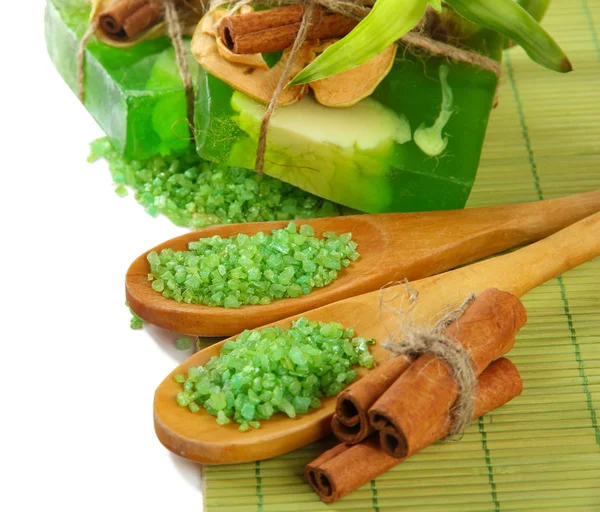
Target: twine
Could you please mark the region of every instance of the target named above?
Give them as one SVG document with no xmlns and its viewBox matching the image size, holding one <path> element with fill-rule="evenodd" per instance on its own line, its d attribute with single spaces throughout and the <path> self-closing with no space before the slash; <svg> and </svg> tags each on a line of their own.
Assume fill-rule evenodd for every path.
<svg viewBox="0 0 600 512">
<path fill-rule="evenodd" d="M 461 317 L 476 298 L 476 294 L 470 294 L 461 305 L 445 314 L 431 330 L 420 327 L 408 326 L 406 322 L 406 317 L 417 303 L 418 293 L 405 282 L 409 298 L 409 306 L 406 313 L 393 311 L 405 318 L 399 333 L 404 339 L 400 342 L 388 340 L 381 345 L 396 356 L 406 356 L 414 358 L 424 354 L 430 354 L 446 363 L 450 369 L 452 376 L 458 387 L 458 397 L 452 409 L 452 423 L 448 437 L 460 435 L 472 421 L 474 412 L 475 394 L 478 380 L 468 352 L 459 344 L 447 338 L 443 333 L 446 328 Z M 384 305 L 383 292 L 380 296 L 380 308 L 393 309 Z M 392 333 L 390 338 L 394 338 L 396 333 Z"/>
<path fill-rule="evenodd" d="M 501 65 L 496 61 L 478 53 L 466 50 L 443 42 L 437 41 L 421 34 L 411 32 L 402 37 L 399 41 L 409 47 L 415 47 L 424 50 L 431 55 L 449 58 L 466 63 L 491 71 L 499 78 L 501 74 Z"/>
<path fill-rule="evenodd" d="M 186 97 L 186 111 L 191 137 L 194 138 L 194 101 L 195 103 L 193 84 L 192 78 L 189 70 L 187 58 L 187 52 L 183 41 L 182 28 L 178 13 L 173 0 L 162 0 L 164 5 L 165 13 L 165 21 L 168 33 L 175 51 L 176 57 L 176 62 L 183 85 Z"/>
<path fill-rule="evenodd" d="M 186 98 L 186 110 L 189 127 L 193 139 L 194 113 L 194 94 L 192 77 L 189 70 L 187 58 L 187 52 L 183 41 L 182 26 L 177 9 L 174 4 L 174 0 L 162 0 L 165 13 L 165 23 L 168 35 L 174 48 L 176 57 L 176 62 L 185 92 Z M 85 53 L 88 42 L 98 29 L 99 21 L 97 17 L 92 20 L 79 44 L 77 54 L 77 88 L 79 100 L 83 103 L 85 98 Z"/>
<path fill-rule="evenodd" d="M 81 102 L 84 103 L 85 97 L 85 89 L 84 85 L 85 77 L 85 55 L 87 44 L 98 28 L 99 24 L 98 18 L 95 18 L 90 24 L 87 29 L 79 44 L 76 57 L 77 67 L 77 88 L 78 96 Z"/>
<path fill-rule="evenodd" d="M 255 169 L 261 175 L 264 171 L 264 165 L 266 150 L 267 136 L 270 119 L 276 108 L 278 99 L 280 95 L 287 83 L 287 78 L 294 64 L 298 51 L 306 39 L 314 10 L 314 6 L 309 4 L 305 9 L 299 30 L 280 78 L 274 91 L 272 97 L 262 118 L 258 142 Z"/>
</svg>

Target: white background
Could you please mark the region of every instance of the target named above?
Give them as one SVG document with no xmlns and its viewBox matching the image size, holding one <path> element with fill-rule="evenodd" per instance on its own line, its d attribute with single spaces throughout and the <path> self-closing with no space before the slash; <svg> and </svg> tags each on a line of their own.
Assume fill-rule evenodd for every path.
<svg viewBox="0 0 600 512">
<path fill-rule="evenodd" d="M 202 511 L 201 468 L 173 455 L 161 445 L 154 434 L 152 418 L 153 392 L 162 379 L 192 352 L 176 351 L 173 335 L 159 330 L 132 331 L 129 327 L 130 315 L 124 304 L 124 275 L 131 260 L 157 243 L 185 232 L 164 218 L 152 219 L 130 196 L 121 200 L 115 193 L 106 163 L 87 164 L 88 144 L 103 133 L 55 71 L 46 53 L 43 30 L 44 0 L 17 0 L 3 7 L 0 79 L 0 222 L 2 238 L 0 242 L 0 511 L 27 511 L 189 510 Z"/>
</svg>

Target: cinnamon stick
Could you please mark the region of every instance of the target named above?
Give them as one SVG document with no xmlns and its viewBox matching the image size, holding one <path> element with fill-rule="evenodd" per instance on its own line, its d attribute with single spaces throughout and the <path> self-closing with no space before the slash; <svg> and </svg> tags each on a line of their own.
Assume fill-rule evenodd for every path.
<svg viewBox="0 0 600 512">
<path fill-rule="evenodd" d="M 324 502 L 332 504 L 400 463 L 411 455 L 446 436 L 449 430 L 450 420 L 449 414 L 445 413 L 420 439 L 419 444 L 414 446 L 415 450 L 406 457 L 397 459 L 381 448 L 378 436 L 373 435 L 361 443 L 352 446 L 340 444 L 329 450 L 305 467 L 305 477 L 315 491 Z M 516 367 L 507 359 L 503 358 L 494 362 L 482 373 L 477 386 L 475 408 L 473 418 L 475 419 L 508 402 L 522 392 L 522 382 Z"/>
<path fill-rule="evenodd" d="M 381 447 L 396 457 L 404 457 L 418 450 L 423 441 L 422 437 L 442 419 L 447 416 L 458 395 L 458 387 L 447 364 L 430 354 L 424 354 L 415 361 L 374 404 L 368 412 L 372 426 L 380 432 Z M 493 289 L 482 292 L 458 320 L 445 329 L 444 334 L 447 338 L 461 344 L 469 352 L 475 374 L 480 375 L 490 362 L 507 353 L 513 347 L 515 335 L 526 321 L 526 311 L 519 299 L 512 294 Z"/>
<path fill-rule="evenodd" d="M 107 36 L 119 41 L 127 41 L 135 39 L 139 34 L 160 22 L 164 16 L 164 7 L 162 1 L 158 0 L 121 0 L 99 14 L 99 26 Z M 175 0 L 175 5 L 178 7 L 183 4 L 186 0 Z"/>
<path fill-rule="evenodd" d="M 222 19 L 219 25 L 219 36 L 228 49 L 234 53 L 239 54 L 269 53 L 282 50 L 292 45 L 298 33 L 305 10 L 303 5 L 288 6 L 226 17 Z M 315 8 L 310 26 L 308 31 L 307 40 L 326 39 L 342 37 L 349 33 L 359 22 L 338 14 L 334 14 L 319 8 Z"/>
<path fill-rule="evenodd" d="M 352 385 L 341 392 L 338 396 L 335 414 L 332 420 L 332 429 L 335 436 L 341 441 L 348 444 L 355 444 L 363 440 L 375 431 L 369 422 L 368 411 L 376 401 L 397 379 L 412 363 L 411 359 L 402 356 L 390 359 Z"/>
</svg>

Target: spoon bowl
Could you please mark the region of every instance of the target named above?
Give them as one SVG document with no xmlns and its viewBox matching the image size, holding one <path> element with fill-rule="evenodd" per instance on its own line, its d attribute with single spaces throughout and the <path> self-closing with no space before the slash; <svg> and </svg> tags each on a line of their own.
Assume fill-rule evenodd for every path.
<svg viewBox="0 0 600 512">
<path fill-rule="evenodd" d="M 148 276 L 151 269 L 146 257 L 151 250 L 159 252 L 163 249 L 187 250 L 189 242 L 216 235 L 228 237 L 242 233 L 251 235 L 285 227 L 289 222 L 281 221 L 215 226 L 180 236 L 159 245 L 139 256 L 131 265 L 126 276 L 126 298 L 132 310 L 145 321 L 166 329 L 189 335 L 208 336 L 228 336 L 304 312 L 340 300 L 375 290 L 392 281 L 405 279 L 416 280 L 442 272 L 544 237 L 574 222 L 600 210 L 600 190 L 563 198 L 522 204 L 460 210 L 414 213 L 373 214 L 296 221 L 299 225 L 307 223 L 313 227 L 317 236 L 327 231 L 342 233 L 351 232 L 361 257 L 342 270 L 331 284 L 295 298 L 277 299 L 268 305 L 249 305 L 234 309 L 185 303 L 166 298 L 152 289 Z"/>
<path fill-rule="evenodd" d="M 171 450 L 184 457 L 206 464 L 216 464 L 251 461 L 272 457 L 304 445 L 322 437 L 330 432 L 331 414 L 335 407 L 336 396 L 321 399 L 322 407 L 316 409 L 310 408 L 308 413 L 299 415 L 293 420 L 280 413 L 262 421 L 259 429 L 251 429 L 242 433 L 238 431 L 239 424 L 232 423 L 222 426 L 216 423 L 216 418 L 210 415 L 203 409 L 193 415 L 187 407 L 179 406 L 174 399 L 183 387 L 173 379 L 178 374 L 186 375 L 188 367 L 205 365 L 213 356 L 218 356 L 222 345 L 228 340 L 223 340 L 193 355 L 176 368 L 163 382 L 157 390 L 154 401 L 155 415 L 155 429 L 162 443 Z M 304 316 L 312 320 L 327 321 L 331 314 L 327 307 L 310 312 Z M 389 356 L 378 344 L 370 347 L 376 362 L 380 362 Z M 304 315 L 297 315 L 274 323 L 284 329 L 291 327 L 292 322 Z M 369 370 L 358 367 L 357 372 L 359 378 L 365 375 Z"/>
</svg>

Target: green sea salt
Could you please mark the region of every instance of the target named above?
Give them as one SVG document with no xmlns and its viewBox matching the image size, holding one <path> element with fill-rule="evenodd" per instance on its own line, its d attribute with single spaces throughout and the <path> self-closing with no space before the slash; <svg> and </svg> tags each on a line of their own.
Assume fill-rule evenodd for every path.
<svg viewBox="0 0 600 512">
<path fill-rule="evenodd" d="M 200 228 L 217 224 L 278 220 L 288 220 L 335 216 L 351 212 L 349 209 L 310 194 L 277 179 L 245 169 L 221 167 L 201 159 L 192 148 L 177 156 L 158 156 L 145 160 L 130 160 L 125 158 L 114 149 L 107 138 L 101 138 L 91 143 L 90 163 L 102 158 L 107 161 L 119 196 L 127 195 L 127 186 L 133 189 L 137 200 L 151 216 L 164 214 L 176 225 L 193 228 Z"/>
<path fill-rule="evenodd" d="M 144 321 L 133 311 L 127 302 L 125 302 L 125 304 L 128 308 L 132 316 L 131 315 L 130 324 L 130 328 L 135 330 L 140 329 L 142 329 Z"/>
<path fill-rule="evenodd" d="M 315 237 L 312 227 L 304 225 L 299 228 L 292 221 L 286 228 L 275 230 L 270 234 L 258 233 L 252 236 L 241 234 L 228 238 L 215 236 L 188 243 L 189 251 L 175 251 L 166 248 L 159 253 L 152 251 L 147 256 L 150 267 L 149 277 L 153 289 L 165 297 L 180 302 L 237 308 L 243 305 L 269 304 L 274 300 L 289 297 L 294 298 L 331 283 L 338 275 L 338 271 L 358 258 L 357 245 L 352 239 L 351 233 L 338 235 L 330 232 L 323 233 L 323 238 Z"/>
<path fill-rule="evenodd" d="M 321 398 L 336 395 L 356 378 L 356 365 L 372 368 L 374 360 L 368 348 L 375 340 L 355 336 L 354 330 L 335 323 L 313 322 L 303 317 L 293 323 L 290 329 L 275 327 L 258 330 L 246 330 L 234 341 L 227 341 L 221 348 L 219 356 L 212 357 L 205 366 L 188 368 L 187 376 L 177 374 L 174 380 L 182 385 L 182 391 L 177 394 L 177 403 L 194 411 L 193 405 L 201 406 L 216 418 L 217 424 L 224 425 L 233 421 L 239 424 L 239 431 L 260 427 L 260 422 L 280 412 L 292 418 L 321 406 Z"/>
<path fill-rule="evenodd" d="M 188 350 L 191 348 L 191 341 L 187 338 L 178 338 L 176 341 L 176 348 L 183 351 Z"/>
</svg>

